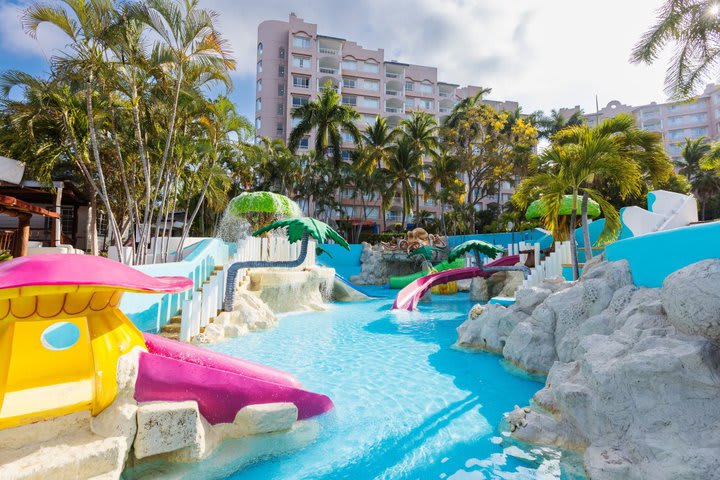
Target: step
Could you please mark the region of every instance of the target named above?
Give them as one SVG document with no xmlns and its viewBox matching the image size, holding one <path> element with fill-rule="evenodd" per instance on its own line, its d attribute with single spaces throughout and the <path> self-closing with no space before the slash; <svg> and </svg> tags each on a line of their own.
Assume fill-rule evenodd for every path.
<svg viewBox="0 0 720 480">
<path fill-rule="evenodd" d="M 160 331 L 158 335 L 165 338 L 176 340 L 180 341 L 180 336 L 179 332 L 168 332 Z"/>
<path fill-rule="evenodd" d="M 178 315 L 172 316 L 169 321 L 169 324 L 180 324 L 182 319 L 182 317 L 179 313 Z"/>
<path fill-rule="evenodd" d="M 179 333 L 181 329 L 181 324 L 179 323 L 170 323 L 162 326 L 162 331 L 168 333 Z"/>
</svg>

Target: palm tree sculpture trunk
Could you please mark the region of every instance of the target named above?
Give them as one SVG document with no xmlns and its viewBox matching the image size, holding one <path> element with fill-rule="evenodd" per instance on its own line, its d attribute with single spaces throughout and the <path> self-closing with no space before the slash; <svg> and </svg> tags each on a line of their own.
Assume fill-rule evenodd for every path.
<svg viewBox="0 0 720 480">
<path fill-rule="evenodd" d="M 234 306 L 234 296 L 237 283 L 237 274 L 239 270 L 247 268 L 294 268 L 303 264 L 306 259 L 309 241 L 309 236 L 306 230 L 303 235 L 301 245 L 301 250 L 297 259 L 288 261 L 253 261 L 237 262 L 231 265 L 227 271 L 227 281 L 226 286 L 224 307 L 225 311 L 232 311 Z"/>
<path fill-rule="evenodd" d="M 577 253 L 577 245 L 575 241 L 575 232 L 577 221 L 577 190 L 573 190 L 572 199 L 572 209 L 569 230 L 569 239 L 571 247 L 571 254 L 573 266 L 573 280 L 577 280 L 579 277 L 579 269 Z"/>
<path fill-rule="evenodd" d="M 592 251 L 592 247 L 590 241 L 588 218 L 588 200 L 589 196 L 587 191 L 584 191 L 583 193 L 581 209 L 581 216 L 583 239 L 585 255 L 585 262 L 589 261 L 593 256 Z"/>
</svg>

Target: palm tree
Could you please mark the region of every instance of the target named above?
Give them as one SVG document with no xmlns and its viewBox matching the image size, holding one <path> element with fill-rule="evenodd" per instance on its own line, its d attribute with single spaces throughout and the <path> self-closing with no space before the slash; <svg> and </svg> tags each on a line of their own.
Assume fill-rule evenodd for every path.
<svg viewBox="0 0 720 480">
<path fill-rule="evenodd" d="M 409 137 L 401 136 L 392 149 L 392 154 L 388 157 L 386 170 L 389 180 L 389 184 L 388 189 L 392 192 L 400 191 L 402 206 L 402 224 L 404 229 L 406 224 L 405 220 L 408 213 L 412 212 L 413 198 L 413 183 L 419 183 L 426 187 L 423 177 L 423 167 L 421 161 L 421 153 L 417 150 Z"/>
<path fill-rule="evenodd" d="M 386 121 L 386 119 L 378 116 L 372 125 L 368 125 L 362 135 L 362 139 L 360 147 L 354 157 L 358 170 L 368 175 L 368 179 L 372 177 L 372 184 L 380 188 L 386 183 L 380 180 L 384 179 L 381 173 L 375 174 L 375 172 L 380 172 L 386 163 L 388 158 L 391 154 L 392 150 L 393 141 L 396 136 L 398 131 L 389 127 Z M 382 227 L 385 231 L 385 209 L 389 205 L 383 193 L 385 189 L 379 188 L 378 192 L 381 198 L 380 207 L 380 215 L 382 219 Z"/>
<path fill-rule="evenodd" d="M 579 268 L 573 230 L 577 224 L 577 206 L 579 195 L 583 196 L 582 208 L 584 241 L 586 252 L 590 249 L 589 234 L 587 227 L 587 198 L 591 198 L 599 204 L 607 220 L 599 241 L 609 241 L 621 227 L 618 211 L 608 202 L 595 186 L 600 183 L 616 185 L 622 198 L 641 192 L 642 172 L 638 158 L 645 153 L 643 149 L 632 143 L 635 126 L 632 117 L 621 115 L 603 122 L 600 126 L 593 128 L 585 126 L 571 127 L 557 134 L 553 145 L 540 155 L 540 163 L 546 165 L 546 169 L 522 181 L 513 199 L 518 207 L 525 208 L 530 201 L 541 196 L 548 210 L 542 220 L 555 233 L 558 229 L 559 210 L 566 194 L 572 194 L 571 233 L 571 243 L 574 278 L 579 278 Z"/>
<path fill-rule="evenodd" d="M 693 192 L 701 202 L 701 219 L 706 221 L 706 205 L 709 200 L 720 191 L 720 179 L 714 171 L 702 168 L 703 161 L 712 157 L 715 153 L 715 148 L 708 143 L 706 137 L 701 137 L 694 140 L 686 137 L 686 142 L 682 150 L 682 154 L 683 160 L 676 163 L 679 173 L 687 177 L 690 182 Z"/>
<path fill-rule="evenodd" d="M 456 128 L 458 124 L 468 110 L 478 106 L 482 101 L 483 97 L 491 92 L 492 88 L 486 88 L 480 87 L 477 93 L 461 100 L 454 106 L 451 112 L 444 120 L 443 127 Z"/>
<path fill-rule="evenodd" d="M 579 126 L 585 124 L 584 113 L 582 110 L 575 111 L 571 116 L 567 118 L 554 108 L 549 115 L 546 115 L 542 112 L 537 112 L 533 114 L 534 122 L 537 126 L 538 132 L 540 138 L 550 139 L 558 132 L 570 126 Z"/>
<path fill-rule="evenodd" d="M 292 113 L 292 117 L 300 120 L 297 126 L 291 131 L 288 144 L 290 149 L 295 152 L 298 148 L 301 140 L 312 131 L 315 130 L 315 155 L 322 158 L 328 153 L 328 149 L 332 149 L 332 157 L 335 167 L 339 168 L 342 161 L 341 152 L 342 140 L 341 129 L 349 133 L 356 144 L 360 143 L 361 134 L 355 123 L 360 117 L 353 107 L 341 104 L 341 97 L 328 83 L 323 88 L 317 99 L 294 109 Z"/>
<path fill-rule="evenodd" d="M 99 1 L 89 4 L 81 0 L 62 0 L 63 7 L 36 3 L 25 9 L 23 17 L 23 24 L 25 31 L 35 38 L 39 27 L 44 24 L 51 24 L 60 29 L 70 40 L 69 50 L 75 54 L 55 57 L 52 60 L 56 67 L 67 72 L 72 77 L 80 78 L 84 83 L 85 105 L 87 116 L 89 137 L 96 169 L 98 189 L 107 213 L 109 225 L 114 236 L 119 258 L 123 259 L 121 234 L 111 207 L 104 171 L 102 164 L 93 104 L 94 95 L 97 89 L 97 77 L 105 62 L 104 41 L 118 14 L 111 1 Z"/>
<path fill-rule="evenodd" d="M 446 150 L 441 150 L 435 158 L 433 158 L 427 169 L 428 183 L 435 191 L 434 196 L 439 203 L 440 209 L 440 217 L 441 227 L 444 235 L 447 235 L 447 228 L 445 218 L 445 206 L 454 200 L 459 201 L 462 197 L 465 188 L 463 182 L 457 177 L 461 167 L 460 161 Z"/>
<path fill-rule="evenodd" d="M 424 157 L 428 155 L 435 156 L 438 145 L 438 140 L 437 136 L 438 130 L 438 126 L 433 116 L 423 112 L 412 112 L 410 116 L 401 122 L 400 127 L 402 134 L 410 140 L 415 150 L 419 152 L 421 156 L 419 160 L 424 165 Z M 420 198 L 419 183 L 416 183 L 415 190 L 415 213 L 419 212 L 419 202 Z M 424 170 L 420 178 L 424 181 Z"/>
<path fill-rule="evenodd" d="M 688 98 L 707 79 L 718 75 L 717 65 L 720 58 L 720 52 L 718 48 L 718 33 L 720 33 L 720 21 L 716 0 L 665 0 L 658 12 L 657 22 L 644 34 L 633 50 L 631 56 L 631 62 L 652 64 L 658 59 L 663 49 L 669 44 L 673 45 L 673 54 L 671 63 L 667 70 L 665 82 L 667 93 L 675 98 Z"/>
</svg>

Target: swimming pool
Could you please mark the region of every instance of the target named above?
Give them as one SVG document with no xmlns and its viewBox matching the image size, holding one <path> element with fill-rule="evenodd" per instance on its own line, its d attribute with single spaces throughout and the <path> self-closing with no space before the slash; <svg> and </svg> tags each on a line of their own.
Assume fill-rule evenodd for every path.
<svg viewBox="0 0 720 480">
<path fill-rule="evenodd" d="M 390 298 L 361 303 L 331 304 L 328 311 L 282 315 L 276 329 L 240 337 L 209 348 L 293 373 L 308 389 L 331 396 L 336 408 L 327 415 L 305 422 L 294 432 L 226 442 L 206 461 L 198 465 L 177 467 L 156 466 L 129 478 L 151 477 L 257 479 L 303 479 L 428 478 L 451 479 L 501 478 L 518 479 L 551 478 L 582 478 L 565 464 L 566 455 L 552 448 L 520 445 L 497 430 L 503 414 L 517 405 L 525 405 L 542 384 L 516 374 L 497 355 L 471 354 L 452 349 L 458 327 L 471 307 L 467 294 L 434 297 L 432 304 L 420 304 L 418 312 L 392 312 Z"/>
</svg>

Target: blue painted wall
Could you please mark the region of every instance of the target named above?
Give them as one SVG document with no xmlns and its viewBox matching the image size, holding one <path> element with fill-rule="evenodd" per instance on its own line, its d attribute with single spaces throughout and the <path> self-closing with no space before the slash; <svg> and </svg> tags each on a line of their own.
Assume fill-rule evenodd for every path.
<svg viewBox="0 0 720 480">
<path fill-rule="evenodd" d="M 510 244 L 522 242 L 530 243 L 534 243 L 547 235 L 540 230 L 535 229 L 519 232 L 505 232 L 485 234 L 466 235 L 450 236 L 448 240 L 450 249 L 468 240 L 482 240 L 505 248 Z"/>
<path fill-rule="evenodd" d="M 606 247 L 607 257 L 610 262 L 625 259 L 630 263 L 634 283 L 639 286 L 650 287 L 660 287 L 665 278 L 670 274 L 684 267 L 702 260 L 713 258 L 720 258 L 720 222 L 711 223 L 684 227 L 626 239 L 612 243 Z"/>
<path fill-rule="evenodd" d="M 236 250 L 236 245 L 228 244 L 218 239 L 206 239 L 195 245 L 191 252 L 183 261 L 170 263 L 138 266 L 132 267 L 152 276 L 183 276 L 193 279 L 195 288 L 191 291 L 174 294 L 154 294 L 124 293 L 119 308 L 142 332 L 156 332 L 169 321 L 170 317 L 178 313 L 182 305 L 183 300 L 190 299 L 195 292 L 210 275 L 216 265 L 221 265 L 227 262 L 230 251 Z"/>
</svg>

